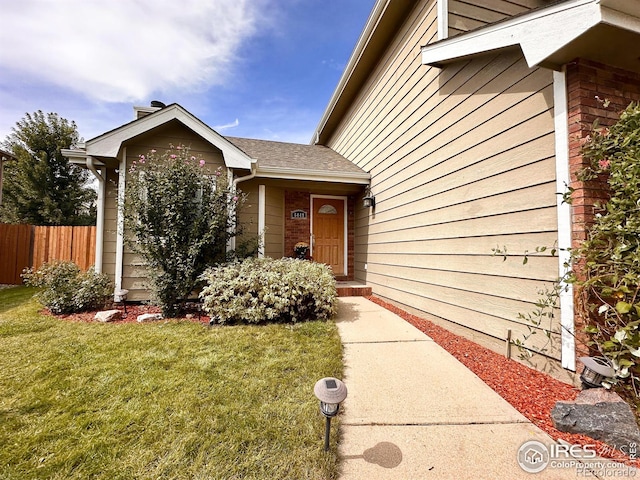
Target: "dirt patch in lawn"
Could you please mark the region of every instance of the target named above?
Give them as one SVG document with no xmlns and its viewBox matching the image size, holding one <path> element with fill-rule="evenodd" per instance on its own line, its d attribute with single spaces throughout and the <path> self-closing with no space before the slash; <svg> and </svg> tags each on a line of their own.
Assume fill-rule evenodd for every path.
<svg viewBox="0 0 640 480">
<path fill-rule="evenodd" d="M 429 321 L 411 314 L 374 296 L 367 298 L 399 316 L 426 334 L 473 372 L 529 420 L 556 440 L 560 439 L 575 445 L 596 445 L 598 455 L 628 464 L 640 468 L 640 460 L 634 459 L 608 445 L 583 435 L 561 432 L 554 427 L 551 417 L 551 411 L 557 401 L 572 401 L 580 391 L 575 387 L 562 382 L 542 372 L 535 370 L 479 345 L 463 337 L 456 335 Z"/>
<path fill-rule="evenodd" d="M 116 309 L 122 312 L 122 318 L 108 323 L 133 323 L 137 322 L 137 316 L 152 313 L 160 313 L 161 309 L 156 306 L 144 304 L 127 304 L 126 309 L 126 313 L 123 305 L 112 306 L 108 309 Z M 95 322 L 94 317 L 98 311 L 92 311 L 63 315 L 54 315 L 48 309 L 44 309 L 41 313 L 61 319 L 77 322 L 86 322 L 90 323 Z M 181 316 L 175 319 L 180 320 L 199 322 L 208 324 L 209 318 L 206 314 L 198 313 L 195 307 L 191 313 L 189 309 Z"/>
</svg>

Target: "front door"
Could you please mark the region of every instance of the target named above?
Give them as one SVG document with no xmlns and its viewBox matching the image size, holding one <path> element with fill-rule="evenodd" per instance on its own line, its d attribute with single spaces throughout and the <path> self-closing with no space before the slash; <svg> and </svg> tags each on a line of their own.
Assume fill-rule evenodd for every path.
<svg viewBox="0 0 640 480">
<path fill-rule="evenodd" d="M 345 200 L 342 198 L 334 198 L 312 197 L 312 210 L 313 214 L 312 231 L 313 238 L 312 251 L 313 260 L 320 263 L 324 263 L 330 266 L 335 276 L 342 276 L 346 274 L 345 269 L 345 230 L 344 226 L 345 218 Z"/>
</svg>

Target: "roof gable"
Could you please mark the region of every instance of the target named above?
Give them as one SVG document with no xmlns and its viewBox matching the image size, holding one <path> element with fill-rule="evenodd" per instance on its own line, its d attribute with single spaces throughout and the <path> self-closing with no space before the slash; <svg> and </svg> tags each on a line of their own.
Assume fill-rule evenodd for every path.
<svg viewBox="0 0 640 480">
<path fill-rule="evenodd" d="M 147 132 L 174 120 L 178 121 L 210 143 L 222 151 L 225 165 L 230 168 L 250 169 L 254 160 L 224 137 L 205 124 L 178 104 L 172 104 L 92 139 L 85 142 L 85 156 L 116 158 L 123 143 L 130 139 Z"/>
</svg>

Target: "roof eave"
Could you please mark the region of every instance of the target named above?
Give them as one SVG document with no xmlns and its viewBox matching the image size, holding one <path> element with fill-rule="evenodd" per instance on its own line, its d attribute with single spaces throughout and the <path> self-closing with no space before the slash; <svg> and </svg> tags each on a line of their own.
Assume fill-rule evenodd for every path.
<svg viewBox="0 0 640 480">
<path fill-rule="evenodd" d="M 640 33 L 640 21 L 637 7 L 614 0 L 573 0 L 554 5 L 525 14 L 422 47 L 422 64 L 440 68 L 446 64 L 472 57 L 476 55 L 508 48 L 520 48 L 528 65 L 559 69 L 565 61 L 570 61 L 573 52 L 569 45 L 574 41 L 599 25 L 608 25 L 628 31 Z"/>
<path fill-rule="evenodd" d="M 377 0 L 354 49 L 339 81 L 319 122 L 310 143 L 324 145 L 334 129 L 336 123 L 366 80 L 368 74 L 376 65 L 381 53 L 388 45 L 388 40 L 398 27 L 405 19 L 405 12 L 414 7 L 414 2 L 405 0 Z"/>
<path fill-rule="evenodd" d="M 256 177 L 286 180 L 298 180 L 311 181 L 365 185 L 370 183 L 371 174 L 364 172 L 353 172 L 316 170 L 303 170 L 291 168 L 275 167 L 264 166 L 260 165 L 257 172 Z"/>
</svg>

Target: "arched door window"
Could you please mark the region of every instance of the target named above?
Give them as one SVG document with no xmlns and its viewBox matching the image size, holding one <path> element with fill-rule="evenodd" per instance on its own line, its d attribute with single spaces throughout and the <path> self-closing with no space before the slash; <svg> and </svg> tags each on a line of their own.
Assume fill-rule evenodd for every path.
<svg viewBox="0 0 640 480">
<path fill-rule="evenodd" d="M 319 208 L 318 213 L 323 214 L 337 215 L 337 209 L 332 205 L 328 204 L 324 204 Z"/>
</svg>

